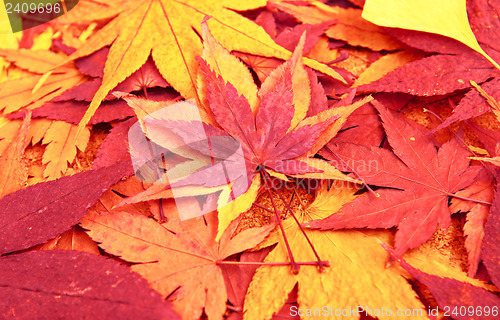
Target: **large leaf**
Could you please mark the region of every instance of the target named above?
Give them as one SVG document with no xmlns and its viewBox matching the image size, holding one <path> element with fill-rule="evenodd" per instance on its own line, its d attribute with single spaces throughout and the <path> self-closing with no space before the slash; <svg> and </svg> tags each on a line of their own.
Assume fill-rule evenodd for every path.
<svg viewBox="0 0 500 320">
<path fill-rule="evenodd" d="M 66 319 L 70 318 L 87 319 L 109 319 L 113 318 L 130 319 L 161 319 L 170 320 L 179 319 L 169 303 L 162 301 L 160 295 L 147 286 L 146 281 L 122 264 L 104 257 L 75 251 L 58 251 L 35 251 L 0 258 L 0 315 L 5 319 L 36 319 L 49 318 Z"/>
<path fill-rule="evenodd" d="M 111 45 L 104 70 L 103 81 L 81 123 L 82 127 L 87 123 L 99 105 L 110 91 L 143 65 L 151 54 L 160 72 L 167 81 L 187 99 L 196 97 L 196 83 L 197 65 L 195 57 L 201 54 L 202 46 L 199 38 L 201 21 L 208 15 L 213 17 L 209 22 L 211 30 L 227 49 L 285 59 L 290 57 L 290 53 L 275 43 L 260 26 L 241 16 L 232 10 L 252 10 L 266 5 L 265 1 L 200 1 L 146 0 L 139 1 L 129 0 L 115 0 L 113 1 L 83 1 L 73 10 L 64 16 L 64 20 L 71 22 L 93 21 L 106 19 L 110 21 L 71 56 L 75 59 L 86 56 L 106 46 Z M 344 81 L 341 76 L 331 69 L 312 60 L 307 60 L 309 65 L 339 80 Z"/>
<path fill-rule="evenodd" d="M 390 233 L 385 231 L 362 231 L 358 230 L 330 231 L 306 230 L 308 236 L 322 260 L 329 260 L 330 265 L 321 274 L 315 266 L 302 265 L 298 274 L 293 274 L 288 266 L 261 266 L 257 271 L 249 287 L 245 301 L 244 320 L 271 319 L 272 315 L 278 312 L 284 304 L 288 294 L 298 284 L 298 303 L 305 315 L 306 310 L 320 309 L 325 305 L 334 309 L 328 314 L 331 319 L 359 319 L 361 312 L 358 305 L 367 310 L 381 308 L 395 310 L 403 307 L 423 311 L 411 319 L 428 319 L 421 303 L 398 269 L 385 267 L 388 257 L 379 243 L 391 241 Z M 357 189 L 338 182 L 332 186 L 329 191 L 325 188 L 321 189 L 313 203 L 305 210 L 296 213 L 300 222 L 324 218 L 337 211 L 342 205 L 354 200 Z M 296 223 L 291 217 L 283 221 L 287 238 L 296 260 L 300 262 L 315 261 L 315 257 L 308 243 Z M 266 258 L 264 262 L 272 263 L 288 261 L 288 254 L 283 240 L 279 240 L 277 245 Z M 274 239 L 281 239 L 278 229 L 270 237 L 266 244 L 271 245 Z M 335 309 L 352 311 L 342 314 L 335 314 Z M 289 315 L 294 310 L 290 309 L 286 311 Z"/>
<path fill-rule="evenodd" d="M 400 92 L 423 96 L 448 94 L 455 91 L 472 87 L 470 80 L 480 83 L 500 75 L 500 71 L 496 68 L 482 56 L 461 43 L 437 34 L 430 34 L 405 30 L 390 32 L 398 39 L 415 48 L 429 52 L 439 53 L 406 64 L 389 73 L 381 79 L 369 84 L 360 86 L 358 90 L 381 92 Z M 500 1 L 476 0 L 467 3 L 467 10 L 474 33 L 486 52 L 498 62 L 500 55 L 496 47 L 499 37 L 500 21 L 497 17 L 497 13 L 500 8 Z M 406 6 L 423 6 L 423 19 L 427 19 L 431 15 L 439 14 L 447 22 L 441 23 L 441 19 L 431 19 L 426 22 L 447 27 L 451 24 L 458 23 L 469 29 L 467 20 L 460 22 L 457 15 L 467 18 L 465 11 L 465 0 L 456 0 L 447 2 L 440 2 L 438 7 L 430 1 L 419 2 L 403 1 L 393 1 L 387 2 L 388 6 L 398 2 L 393 8 L 397 11 Z M 443 8 L 456 4 L 460 3 L 450 10 L 455 19 L 451 19 L 446 15 L 442 15 Z M 408 18 L 409 23 L 415 23 L 404 12 L 391 21 L 395 22 Z M 408 15 L 413 16 L 416 12 L 419 17 L 421 11 L 406 11 Z M 453 30 L 460 32 L 460 26 L 456 26 Z M 386 2 L 379 2 L 381 6 L 385 7 Z M 483 107 L 474 112 L 479 112 L 486 108 Z M 394 14 L 392 10 L 388 10 L 389 15 Z M 389 18 L 384 13 L 382 19 Z M 433 7 L 428 9 L 427 5 Z"/>
<path fill-rule="evenodd" d="M 350 143 L 335 145 L 331 144 L 323 155 L 332 161 L 334 165 L 347 171 L 352 172 L 366 183 L 391 188 L 377 190 L 376 194 L 370 193 L 358 198 L 354 202 L 343 207 L 342 214 L 335 214 L 324 220 L 310 223 L 314 228 L 327 229 L 358 228 L 366 227 L 373 228 L 388 228 L 398 225 L 396 237 L 396 252 L 400 254 L 423 243 L 429 239 L 439 225 L 443 229 L 448 229 L 451 220 L 448 205 L 448 197 L 471 184 L 478 172 L 477 168 L 470 168 L 468 158 L 469 152 L 462 148 L 455 139 L 446 143 L 437 151 L 429 137 L 424 135 L 417 129 L 413 127 L 401 116 L 397 116 L 375 101 L 374 103 L 380 113 L 386 133 L 394 153 L 378 147 L 368 147 Z"/>
<path fill-rule="evenodd" d="M 89 230 L 90 236 L 100 244 L 103 249 L 128 261 L 136 263 L 131 268 L 149 281 L 149 285 L 166 297 L 176 291 L 172 298 L 175 310 L 186 320 L 199 318 L 204 310 L 209 319 L 221 319 L 225 311 L 227 296 L 223 278 L 219 263 L 229 256 L 257 245 L 272 230 L 273 226 L 248 229 L 233 236 L 237 223 L 233 223 L 218 243 L 214 240 L 217 232 L 217 220 L 215 212 L 206 216 L 192 219 L 182 223 L 160 224 L 153 220 L 142 215 L 122 212 L 89 213 L 81 222 L 83 227 Z"/>
<path fill-rule="evenodd" d="M 497 68 L 500 70 L 500 66 L 480 47 L 477 40 L 472 31 L 467 18 L 466 4 L 466 0 L 456 0 L 436 2 L 431 0 L 425 0 L 416 2 L 409 0 L 392 0 L 388 1 L 374 0 L 367 0 L 363 9 L 362 17 L 380 26 L 399 28 L 434 33 L 449 37 L 460 41 L 481 54 Z"/>
</svg>

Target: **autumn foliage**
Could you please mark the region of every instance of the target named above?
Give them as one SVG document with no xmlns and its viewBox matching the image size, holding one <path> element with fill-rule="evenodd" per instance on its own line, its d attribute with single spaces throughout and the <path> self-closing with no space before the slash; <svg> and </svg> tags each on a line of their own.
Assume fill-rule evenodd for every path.
<svg viewBox="0 0 500 320">
<path fill-rule="evenodd" d="M 500 315 L 500 55 L 500 0 L 408 1 L 353 0 L 345 1 L 261 1 L 83 0 L 69 12 L 52 21 L 14 35 L 0 35 L 0 319 L 241 319 L 248 320 L 316 318 L 335 319 L 498 319 Z"/>
</svg>

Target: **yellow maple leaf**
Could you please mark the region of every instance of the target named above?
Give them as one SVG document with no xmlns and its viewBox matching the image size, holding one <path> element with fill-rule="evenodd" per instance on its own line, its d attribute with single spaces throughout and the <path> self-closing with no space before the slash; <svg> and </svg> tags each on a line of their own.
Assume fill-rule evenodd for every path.
<svg viewBox="0 0 500 320">
<path fill-rule="evenodd" d="M 61 177 L 66 171 L 68 167 L 68 163 L 72 163 L 77 155 L 77 147 L 81 152 L 84 152 L 90 137 L 90 131 L 87 127 L 80 136 L 76 139 L 77 126 L 63 121 L 53 121 L 51 125 L 48 129 L 43 139 L 43 144 L 48 144 L 42 158 L 42 164 L 47 165 L 44 171 L 44 177 L 51 179 L 55 179 Z M 76 144 L 72 143 L 76 140 Z"/>
<path fill-rule="evenodd" d="M 4 109 L 4 113 L 10 113 L 25 107 L 32 109 L 42 106 L 44 103 L 70 89 L 86 81 L 87 77 L 81 73 L 72 62 L 62 65 L 64 60 L 61 56 L 49 51 L 40 50 L 36 51 L 22 50 L 15 50 L 1 49 L 0 55 L 18 67 L 29 72 L 19 79 L 11 80 L 2 83 L 0 90 L 0 110 Z"/>
<path fill-rule="evenodd" d="M 391 310 L 395 313 L 399 309 L 410 309 L 421 310 L 420 315 L 415 314 L 411 319 L 428 319 L 426 311 L 409 284 L 405 279 L 401 270 L 395 267 L 385 268 L 389 255 L 379 243 L 391 241 L 392 235 L 386 231 L 361 231 L 355 230 L 327 231 L 305 230 L 308 236 L 322 260 L 329 260 L 330 265 L 321 274 L 315 266 L 302 266 L 298 274 L 293 274 L 289 267 L 261 266 L 257 271 L 249 287 L 245 301 L 245 320 L 260 320 L 269 319 L 282 308 L 288 295 L 297 283 L 299 308 L 306 314 L 307 310 L 327 310 L 328 316 L 316 314 L 314 318 L 343 319 L 359 319 L 358 308 Z M 337 211 L 342 205 L 355 199 L 354 193 L 358 190 L 350 185 L 338 182 L 329 191 L 322 189 L 312 204 L 297 217 L 300 222 L 323 218 Z M 296 261 L 303 262 L 316 260 L 310 247 L 293 219 L 289 218 L 284 221 L 285 231 Z M 282 239 L 264 261 L 269 263 L 288 261 L 288 254 Z M 353 310 L 341 314 L 342 310 Z"/>
<path fill-rule="evenodd" d="M 452 38 L 465 44 L 482 55 L 498 69 L 500 70 L 500 66 L 480 47 L 468 21 L 466 7 L 466 0 L 449 0 L 445 1 L 425 0 L 418 1 L 406 0 L 367 0 L 363 10 L 362 17 L 367 20 L 380 26 L 406 29 L 432 33 L 441 35 Z"/>
<path fill-rule="evenodd" d="M 216 39 L 230 51 L 238 51 L 284 59 L 290 58 L 290 52 L 277 45 L 262 27 L 233 11 L 241 11 L 255 9 L 267 5 L 265 0 L 252 1 L 248 0 L 236 1 L 201 1 L 187 0 L 182 1 L 164 0 L 119 0 L 109 1 L 95 0 L 93 1 L 81 1 L 77 7 L 60 18 L 67 22 L 77 22 L 107 19 L 108 23 L 91 37 L 70 58 L 75 59 L 88 55 L 106 46 L 111 45 L 105 66 L 102 85 L 96 93 L 90 106 L 80 124 L 80 128 L 86 125 L 106 95 L 115 87 L 143 65 L 151 54 L 162 76 L 186 99 L 196 98 L 196 78 L 198 66 L 194 58 L 202 53 L 202 46 L 199 36 L 201 23 L 205 16 L 212 16 L 209 22 L 210 28 Z M 345 82 L 341 76 L 332 69 L 313 60 L 304 59 L 307 65 L 331 76 L 341 82 Z"/>
</svg>

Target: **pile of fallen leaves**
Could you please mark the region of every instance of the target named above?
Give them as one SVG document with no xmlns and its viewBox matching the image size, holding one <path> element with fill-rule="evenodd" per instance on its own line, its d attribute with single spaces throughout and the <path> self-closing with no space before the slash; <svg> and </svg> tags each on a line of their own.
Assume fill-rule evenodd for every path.
<svg viewBox="0 0 500 320">
<path fill-rule="evenodd" d="M 408 319 L 498 319 L 500 310 L 500 118 L 500 0 L 449 1 L 279 1 L 84 0 L 60 18 L 15 35 L 0 35 L 0 313 L 2 319 L 80 318 L 105 319 L 265 319 L 280 318 L 385 319 L 398 315 Z"/>
</svg>

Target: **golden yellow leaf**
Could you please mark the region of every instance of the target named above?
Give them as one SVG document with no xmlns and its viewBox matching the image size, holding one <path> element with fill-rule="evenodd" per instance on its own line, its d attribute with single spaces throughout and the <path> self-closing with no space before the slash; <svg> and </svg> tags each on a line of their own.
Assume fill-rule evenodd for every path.
<svg viewBox="0 0 500 320">
<path fill-rule="evenodd" d="M 77 126 L 63 121 L 53 121 L 51 125 L 48 129 L 43 139 L 43 144 L 47 144 L 45 151 L 42 158 L 42 164 L 47 165 L 44 171 L 44 177 L 52 180 L 63 176 L 68 167 L 68 163 L 73 163 L 77 153 L 77 147 L 80 151 L 84 152 L 90 137 L 90 130 L 86 128 L 77 140 L 76 138 Z M 73 144 L 75 140 L 77 144 Z"/>
<path fill-rule="evenodd" d="M 47 27 L 45 31 L 33 38 L 33 43 L 30 49 L 33 50 L 50 50 L 50 49 L 52 45 L 52 38 L 54 35 L 54 31 L 51 27 Z"/>
<path fill-rule="evenodd" d="M 33 56 L 27 52 L 21 59 L 11 59 L 16 65 L 19 61 L 19 67 L 26 67 L 33 70 L 37 69 L 42 73 L 50 67 L 50 63 L 55 68 L 49 76 L 37 74 L 29 74 L 19 79 L 11 80 L 2 83 L 0 87 L 0 110 L 4 109 L 4 113 L 10 113 L 25 107 L 32 109 L 39 107 L 46 102 L 68 90 L 86 81 L 87 77 L 78 71 L 72 62 L 61 66 L 57 66 L 60 61 L 60 57 L 52 53 L 47 54 L 43 53 L 39 54 L 44 57 L 42 66 L 36 67 L 29 62 L 28 58 Z M 2 56 L 12 57 L 12 53 L 17 51 L 4 50 Z M 32 91 L 39 82 L 42 86 L 35 92 Z M 45 78 L 42 85 L 41 78 Z"/>
<path fill-rule="evenodd" d="M 95 0 L 93 1 L 81 1 L 80 5 L 61 18 L 65 21 L 82 23 L 82 19 L 88 21 L 107 19 L 108 23 L 91 37 L 70 57 L 74 59 L 88 55 L 110 44 L 111 46 L 104 69 L 103 83 L 95 95 L 89 108 L 80 124 L 80 129 L 86 125 L 106 95 L 115 87 L 143 65 L 150 54 L 163 77 L 186 99 L 196 98 L 196 78 L 198 66 L 194 58 L 202 53 L 202 46 L 199 37 L 201 23 L 205 16 L 212 16 L 208 23 L 213 36 L 229 51 L 237 51 L 285 59 L 290 58 L 290 53 L 276 44 L 262 28 L 253 22 L 232 10 L 240 11 L 255 9 L 267 5 L 265 0 L 252 1 L 248 0 L 236 1 L 201 1 L 187 0 L 183 1 L 163 0 L 117 0 L 111 1 Z M 304 59 L 305 64 L 344 82 L 343 78 L 331 68 L 312 60 Z"/>
<path fill-rule="evenodd" d="M 252 280 L 245 299 L 244 320 L 267 320 L 280 310 L 293 287 L 298 284 L 298 307 L 303 310 L 312 309 L 333 308 L 327 316 L 309 317 L 313 319 L 359 319 L 358 306 L 365 308 L 391 310 L 394 314 L 399 309 L 414 309 L 421 310 L 421 315 L 414 315 L 411 319 L 428 319 L 426 310 L 404 277 L 405 272 L 396 266 L 385 268 L 389 255 L 380 244 L 393 241 L 389 231 L 368 231 L 364 232 L 356 230 L 328 231 L 305 230 L 322 260 L 329 260 L 330 267 L 326 267 L 323 273 L 319 273 L 317 267 L 301 265 L 299 273 L 295 275 L 291 272 L 290 267 L 260 266 Z M 337 183 L 329 191 L 322 189 L 312 204 L 303 212 L 295 212 L 300 222 L 324 218 L 338 211 L 342 205 L 353 200 L 358 189 Z M 315 262 L 315 256 L 294 220 L 289 218 L 284 221 L 286 234 L 296 261 L 301 262 Z M 282 239 L 266 258 L 264 262 L 281 262 L 288 261 L 288 256 Z M 342 311 L 343 309 L 356 311 L 342 314 L 335 314 L 336 309 Z"/>
<path fill-rule="evenodd" d="M 18 67 L 29 71 L 33 73 L 43 74 L 51 70 L 59 64 L 64 62 L 68 58 L 63 55 L 57 54 L 51 51 L 46 50 L 20 49 L 15 50 L 13 49 L 0 49 L 0 55 L 4 57 L 8 61 L 15 64 Z"/>
<path fill-rule="evenodd" d="M 14 140 L 16 135 L 18 133 L 23 121 L 21 120 L 8 120 L 4 118 L 2 118 L 1 117 L 3 124 L 0 128 L 0 154 L 3 154 L 10 144 L 10 142 Z"/>
<path fill-rule="evenodd" d="M 4 34 L 0 32 L 0 49 L 18 49 L 18 41 L 21 37 L 21 33 L 11 34 Z M 7 60 L 2 57 L 0 60 L 0 83 L 8 79 L 8 74 L 7 70 L 10 64 Z M 6 22 L 8 23 L 8 17 L 7 21 L 3 20 L 3 18 L 0 18 L 0 21 Z M 10 28 L 10 23 L 8 27 Z M 0 31 L 1 30 L 2 27 L 0 27 Z"/>
<path fill-rule="evenodd" d="M 32 121 L 28 132 L 28 136 L 27 143 L 31 142 L 32 145 L 35 145 L 41 141 L 52 123 L 52 120 L 43 118 L 38 118 L 36 119 L 32 119 Z"/>
<path fill-rule="evenodd" d="M 479 45 L 470 27 L 467 16 L 466 5 L 466 0 L 453 0 L 443 1 L 423 0 L 419 1 L 405 0 L 367 0 L 363 10 L 362 17 L 371 22 L 380 26 L 407 29 L 438 34 L 458 40 L 484 56 L 489 61 L 500 71 L 500 66 L 489 56 L 484 51 Z"/>
<path fill-rule="evenodd" d="M 240 216 L 240 214 L 250 209 L 257 197 L 261 184 L 260 175 L 254 175 L 252 183 L 246 192 L 234 200 L 230 202 L 229 201 L 231 194 L 231 188 L 225 188 L 220 195 L 218 201 L 219 206 L 218 211 L 219 224 L 216 239 L 218 241 L 231 222 Z"/>
<path fill-rule="evenodd" d="M 209 31 L 207 23 L 204 21 L 202 24 L 202 35 L 204 43 L 202 57 L 209 65 L 214 72 L 222 77 L 227 82 L 231 83 L 236 89 L 239 95 L 243 95 L 248 101 L 255 115 L 260 100 L 257 95 L 257 87 L 249 70 L 237 57 L 233 55 L 219 43 L 215 39 Z M 202 104 L 206 111 L 210 110 L 206 96 L 207 92 L 205 77 L 199 71 L 197 81 L 198 93 Z"/>
</svg>

